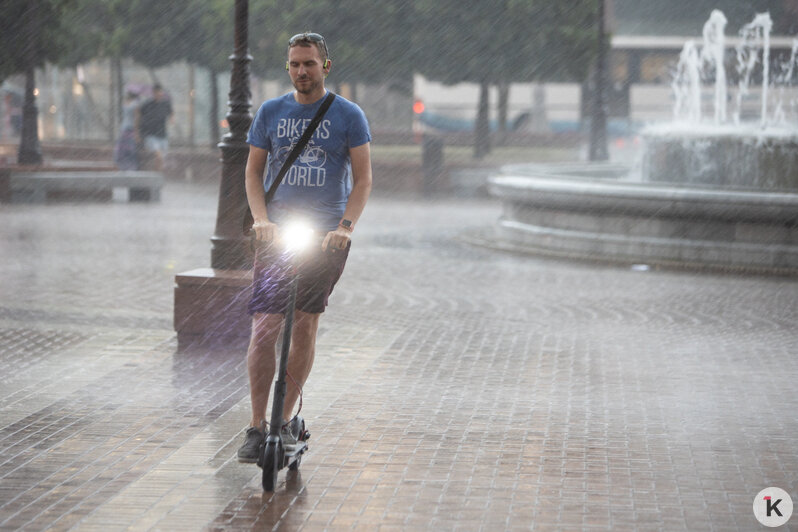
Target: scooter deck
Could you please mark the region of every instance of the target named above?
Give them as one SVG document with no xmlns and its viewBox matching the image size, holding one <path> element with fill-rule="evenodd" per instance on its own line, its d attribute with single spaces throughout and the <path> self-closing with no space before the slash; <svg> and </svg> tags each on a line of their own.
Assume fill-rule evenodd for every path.
<svg viewBox="0 0 798 532">
<path fill-rule="evenodd" d="M 308 449 L 308 445 L 306 441 L 301 441 L 294 445 L 289 447 L 285 447 L 284 455 L 287 463 L 288 462 L 292 461 L 297 457 L 304 453 Z"/>
<path fill-rule="evenodd" d="M 283 465 L 282 469 L 287 467 L 292 470 L 297 470 L 301 461 L 302 456 L 308 447 L 307 443 L 304 441 L 300 441 L 295 445 L 284 448 Z"/>
</svg>

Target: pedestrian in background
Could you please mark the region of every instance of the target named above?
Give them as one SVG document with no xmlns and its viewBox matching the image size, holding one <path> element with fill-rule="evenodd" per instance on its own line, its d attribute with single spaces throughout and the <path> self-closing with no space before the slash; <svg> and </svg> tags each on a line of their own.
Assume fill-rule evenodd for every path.
<svg viewBox="0 0 798 532">
<path fill-rule="evenodd" d="M 127 91 L 122 110 L 122 121 L 120 127 L 119 135 L 115 147 L 114 156 L 114 160 L 118 168 L 122 170 L 139 170 L 139 165 L 138 151 L 139 137 L 138 131 L 139 109 L 140 102 L 138 98 L 138 94 L 132 91 Z"/>
<path fill-rule="evenodd" d="M 173 115 L 171 101 L 160 84 L 154 84 L 152 97 L 141 106 L 139 113 L 139 132 L 143 145 L 146 161 L 144 166 L 157 171 L 162 171 L 168 149 L 167 122 Z"/>
</svg>

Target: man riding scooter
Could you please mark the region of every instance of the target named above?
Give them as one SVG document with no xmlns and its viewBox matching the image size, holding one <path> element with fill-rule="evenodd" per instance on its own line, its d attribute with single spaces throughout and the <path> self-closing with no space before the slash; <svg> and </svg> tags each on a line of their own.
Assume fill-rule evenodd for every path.
<svg viewBox="0 0 798 532">
<path fill-rule="evenodd" d="M 338 96 L 332 100 L 301 152 L 311 149 L 314 156 L 297 157 L 293 164 L 285 165 L 290 152 L 298 145 L 306 128 L 316 117 L 328 94 L 323 83 L 332 66 L 325 38 L 315 33 L 300 33 L 289 39 L 286 68 L 295 90 L 282 96 L 265 102 L 257 112 L 247 138 L 250 148 L 246 171 L 246 193 L 253 220 L 252 231 L 259 244 L 255 259 L 253 292 L 248 311 L 252 316 L 252 332 L 247 356 L 252 412 L 244 443 L 238 451 L 239 462 L 256 462 L 266 436 L 266 411 L 271 386 L 275 373 L 276 343 L 285 318 L 290 296 L 290 267 L 278 243 L 281 230 L 289 220 L 299 217 L 305 219 L 320 237 L 314 253 L 304 258 L 297 267 L 299 277 L 287 365 L 288 378 L 283 407 L 281 434 L 284 445 L 291 446 L 300 437 L 298 423 L 290 423 L 294 407 L 313 365 L 318 324 L 334 286 L 343 271 L 351 244 L 351 236 L 371 191 L 370 133 L 366 117 L 357 105 Z M 273 194 L 267 203 L 267 189 Z M 283 169 L 281 182 L 275 180 Z"/>
</svg>

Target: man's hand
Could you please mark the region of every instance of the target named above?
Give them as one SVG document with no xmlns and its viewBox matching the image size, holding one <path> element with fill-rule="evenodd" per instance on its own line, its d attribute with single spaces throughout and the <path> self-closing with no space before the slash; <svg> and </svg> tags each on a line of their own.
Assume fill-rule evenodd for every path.
<svg viewBox="0 0 798 532">
<path fill-rule="evenodd" d="M 265 243 L 272 243 L 275 239 L 277 235 L 277 225 L 271 222 L 267 219 L 257 219 L 253 224 L 252 229 L 255 233 L 256 239 Z"/>
<path fill-rule="evenodd" d="M 351 239 L 351 232 L 340 226 L 333 231 L 328 232 L 322 244 L 322 248 L 325 252 L 329 249 L 333 251 L 346 249 Z"/>
</svg>

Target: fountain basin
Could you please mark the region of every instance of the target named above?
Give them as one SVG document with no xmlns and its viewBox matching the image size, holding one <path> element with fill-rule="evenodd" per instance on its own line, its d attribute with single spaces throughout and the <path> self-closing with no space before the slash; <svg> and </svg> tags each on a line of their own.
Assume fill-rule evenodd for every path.
<svg viewBox="0 0 798 532">
<path fill-rule="evenodd" d="M 798 270 L 798 193 L 754 190 L 731 190 L 706 187 L 636 182 L 629 177 L 629 169 L 620 165 L 576 163 L 564 165 L 512 165 L 503 168 L 501 174 L 489 178 L 489 193 L 502 201 L 503 213 L 496 225 L 493 243 L 502 247 L 573 257 L 621 261 L 740 268 L 753 268 Z"/>
<path fill-rule="evenodd" d="M 763 130 L 754 126 L 728 126 L 670 125 L 660 127 L 651 127 L 642 132 L 645 148 L 641 171 L 643 181 L 714 186 L 775 191 L 798 191 L 798 138 L 794 129 L 787 130 L 771 129 Z"/>
</svg>

